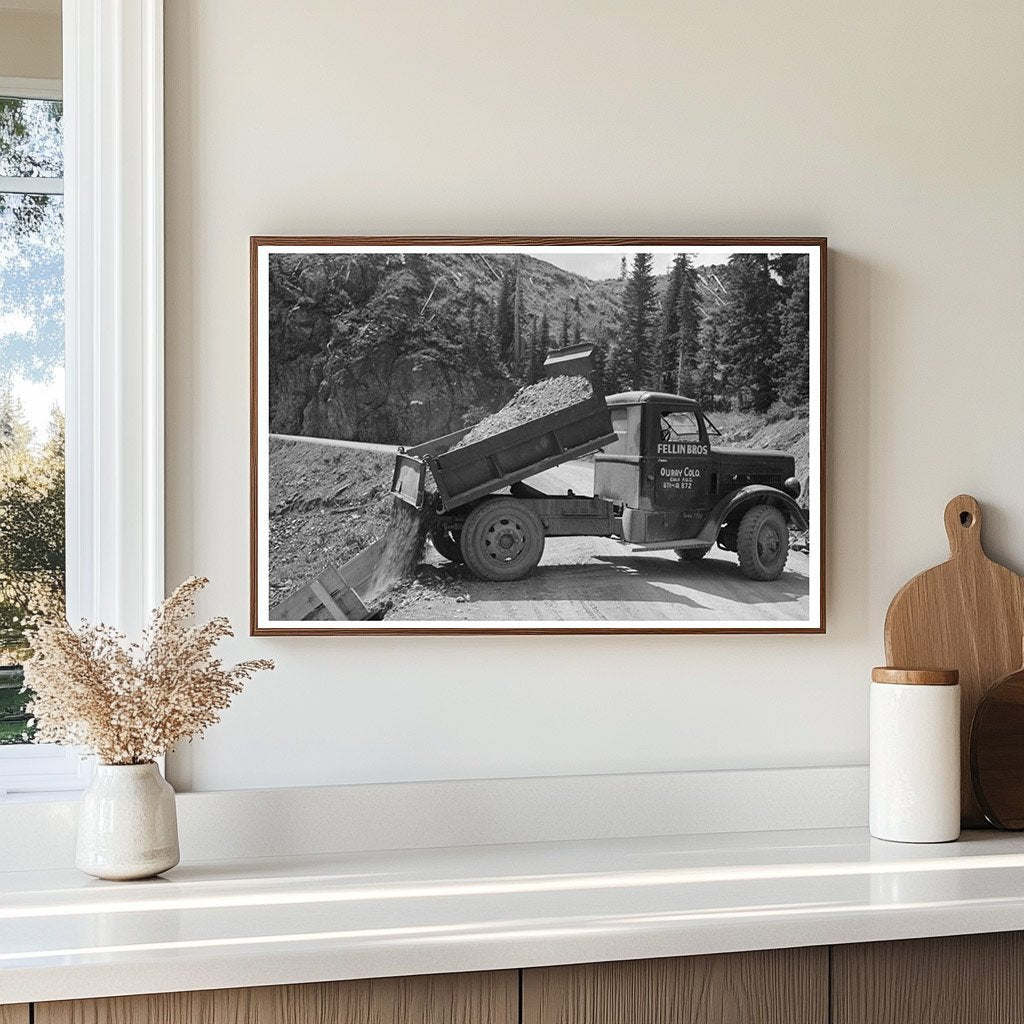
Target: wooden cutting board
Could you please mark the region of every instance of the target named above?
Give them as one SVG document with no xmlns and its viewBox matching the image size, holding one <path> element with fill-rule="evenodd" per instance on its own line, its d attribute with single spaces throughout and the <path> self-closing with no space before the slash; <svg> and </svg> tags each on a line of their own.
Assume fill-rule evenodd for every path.
<svg viewBox="0 0 1024 1024">
<path fill-rule="evenodd" d="M 885 647 L 888 666 L 900 668 L 958 668 L 962 693 L 961 730 L 961 813 L 964 827 L 982 827 L 987 823 L 973 795 L 970 774 L 970 732 L 975 710 L 990 686 L 1020 666 L 1021 639 L 1024 634 L 1024 578 L 986 557 L 981 541 L 982 515 L 978 502 L 970 495 L 958 495 L 947 504 L 944 515 L 951 559 L 912 578 L 892 599 L 885 620 Z"/>
</svg>

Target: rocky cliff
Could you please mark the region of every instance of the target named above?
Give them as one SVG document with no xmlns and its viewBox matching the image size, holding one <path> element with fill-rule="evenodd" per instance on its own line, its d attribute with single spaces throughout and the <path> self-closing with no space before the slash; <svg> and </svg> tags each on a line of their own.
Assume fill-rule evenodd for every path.
<svg viewBox="0 0 1024 1024">
<path fill-rule="evenodd" d="M 525 380 L 527 369 L 499 349 L 499 308 L 503 280 L 514 257 L 483 254 L 276 254 L 270 257 L 270 432 L 377 442 L 412 444 L 455 430 L 500 407 Z M 562 345 L 563 322 L 579 320 L 584 337 L 611 336 L 617 324 L 621 283 L 591 281 L 534 258 L 523 256 L 519 271 L 523 292 L 518 335 L 526 340 L 546 316 L 552 348 Z"/>
</svg>

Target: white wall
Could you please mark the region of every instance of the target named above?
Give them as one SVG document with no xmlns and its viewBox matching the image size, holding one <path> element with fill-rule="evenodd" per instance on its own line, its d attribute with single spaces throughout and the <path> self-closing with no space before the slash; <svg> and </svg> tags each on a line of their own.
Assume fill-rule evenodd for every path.
<svg viewBox="0 0 1024 1024">
<path fill-rule="evenodd" d="M 24 10 L 7 0 L 0 0 L 0 77 L 58 79 L 62 78 L 61 25 L 59 0 L 42 5 L 42 9 Z"/>
<path fill-rule="evenodd" d="M 247 619 L 247 238 L 262 233 L 827 234 L 831 240 L 829 460 L 829 630 L 825 637 L 428 638 L 238 639 L 229 654 L 276 657 L 278 671 L 255 682 L 192 755 L 193 783 L 199 789 L 531 774 L 863 763 L 868 672 L 881 658 L 881 627 L 888 598 L 909 574 L 946 557 L 941 509 L 962 489 L 984 501 L 989 553 L 1024 570 L 1024 420 L 1020 390 L 1024 368 L 1024 64 L 1024 5 L 957 2 L 621 3 L 320 0 L 167 0 L 168 306 L 168 582 L 202 571 L 213 579 L 205 610 L 227 612 L 242 632 Z"/>
</svg>

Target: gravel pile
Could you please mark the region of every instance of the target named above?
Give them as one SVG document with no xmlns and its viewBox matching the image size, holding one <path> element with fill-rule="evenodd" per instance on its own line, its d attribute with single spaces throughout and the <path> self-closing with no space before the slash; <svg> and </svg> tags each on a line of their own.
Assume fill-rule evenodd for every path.
<svg viewBox="0 0 1024 1024">
<path fill-rule="evenodd" d="M 315 443 L 271 438 L 269 449 L 269 566 L 271 606 L 280 601 L 329 567 L 346 561 L 386 534 L 393 504 L 390 486 L 394 457 L 382 452 L 344 449 Z"/>
<path fill-rule="evenodd" d="M 586 378 L 581 376 L 559 376 L 543 380 L 519 390 L 503 408 L 485 418 L 454 446 L 452 450 L 461 448 L 534 420 L 588 400 L 593 396 L 592 386 Z"/>
</svg>

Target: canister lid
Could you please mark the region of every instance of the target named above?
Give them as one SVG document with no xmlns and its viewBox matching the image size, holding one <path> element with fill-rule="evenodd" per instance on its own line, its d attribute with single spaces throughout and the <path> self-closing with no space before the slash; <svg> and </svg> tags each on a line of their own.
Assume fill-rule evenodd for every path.
<svg viewBox="0 0 1024 1024">
<path fill-rule="evenodd" d="M 874 667 L 872 671 L 872 681 L 876 683 L 911 685 L 929 685 L 942 686 L 957 685 L 959 681 L 959 672 L 955 669 L 924 668 L 918 669 L 907 669 L 888 667 Z"/>
</svg>

